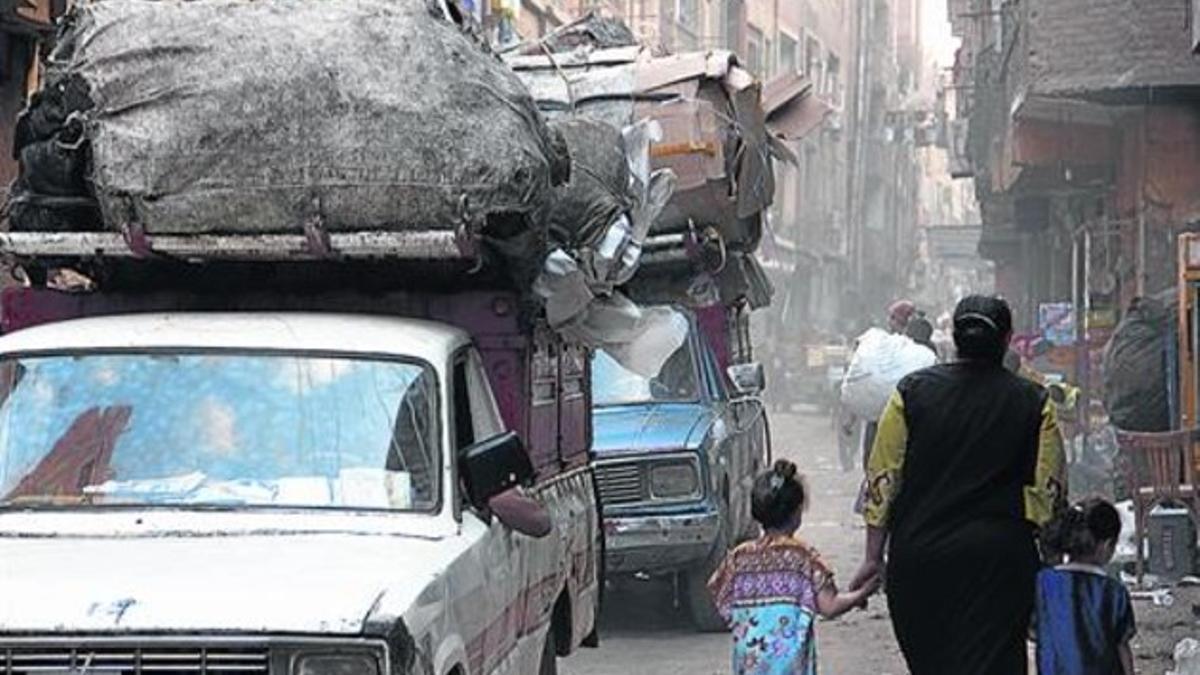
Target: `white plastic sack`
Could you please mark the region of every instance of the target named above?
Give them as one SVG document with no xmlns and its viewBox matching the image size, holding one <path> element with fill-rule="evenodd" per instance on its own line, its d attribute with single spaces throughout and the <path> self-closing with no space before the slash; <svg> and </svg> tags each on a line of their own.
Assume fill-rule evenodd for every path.
<svg viewBox="0 0 1200 675">
<path fill-rule="evenodd" d="M 1173 655 L 1175 668 L 1166 675 L 1200 675 L 1200 642 L 1193 638 L 1185 638 L 1176 644 Z"/>
<path fill-rule="evenodd" d="M 889 399 L 900 380 L 909 374 L 935 364 L 936 356 L 932 351 L 902 335 L 893 335 L 879 329 L 869 329 L 859 340 L 841 386 L 841 403 L 859 417 L 876 421 L 881 415 Z"/>
</svg>

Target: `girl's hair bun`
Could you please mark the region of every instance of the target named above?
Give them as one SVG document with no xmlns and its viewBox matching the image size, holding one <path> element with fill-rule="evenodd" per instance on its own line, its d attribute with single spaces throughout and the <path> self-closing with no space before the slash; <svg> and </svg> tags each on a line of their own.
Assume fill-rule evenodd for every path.
<svg viewBox="0 0 1200 675">
<path fill-rule="evenodd" d="M 789 523 L 799 509 L 805 505 L 807 491 L 800 476 L 797 465 L 790 461 L 780 459 L 775 462 L 770 471 L 761 473 L 755 480 L 751 497 L 751 511 L 754 518 L 765 528 L 777 528 Z"/>
</svg>

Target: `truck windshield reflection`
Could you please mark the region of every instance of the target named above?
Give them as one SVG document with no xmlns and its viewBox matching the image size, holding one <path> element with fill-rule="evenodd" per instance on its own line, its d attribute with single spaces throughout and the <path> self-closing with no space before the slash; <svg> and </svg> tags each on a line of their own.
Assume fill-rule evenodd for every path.
<svg viewBox="0 0 1200 675">
<path fill-rule="evenodd" d="M 0 368 L 0 504 L 12 506 L 206 506 L 432 510 L 438 502 L 439 443 L 434 415 L 437 383 L 428 365 L 413 362 L 321 357 L 283 353 L 156 353 L 34 357 L 8 360 Z"/>
</svg>

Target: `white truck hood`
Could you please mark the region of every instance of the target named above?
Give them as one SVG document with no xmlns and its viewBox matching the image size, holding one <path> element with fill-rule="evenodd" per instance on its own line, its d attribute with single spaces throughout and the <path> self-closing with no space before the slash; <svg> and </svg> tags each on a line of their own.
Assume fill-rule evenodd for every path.
<svg viewBox="0 0 1200 675">
<path fill-rule="evenodd" d="M 436 539 L 375 534 L 311 533 L 252 535 L 120 537 L 0 537 L 0 632 L 80 631 L 85 632 L 214 631 L 359 634 L 375 608 L 385 601 L 390 608 L 407 608 L 450 561 L 456 545 Z"/>
</svg>

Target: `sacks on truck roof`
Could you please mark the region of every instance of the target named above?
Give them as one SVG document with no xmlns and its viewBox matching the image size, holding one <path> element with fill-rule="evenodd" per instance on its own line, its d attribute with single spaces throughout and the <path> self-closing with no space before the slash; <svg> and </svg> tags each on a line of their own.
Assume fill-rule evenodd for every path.
<svg viewBox="0 0 1200 675">
<path fill-rule="evenodd" d="M 327 231 L 462 229 L 475 232 L 540 228 L 529 217 L 570 171 L 564 146 L 548 130 L 524 86 L 499 59 L 433 0 L 195 0 L 171 3 L 148 0 L 103 0 L 76 5 L 49 60 L 46 83 L 19 122 L 16 151 L 22 165 L 9 202 L 14 230 L 99 230 L 134 226 L 149 234 L 238 233 L 295 233 L 314 222 Z"/>
</svg>

